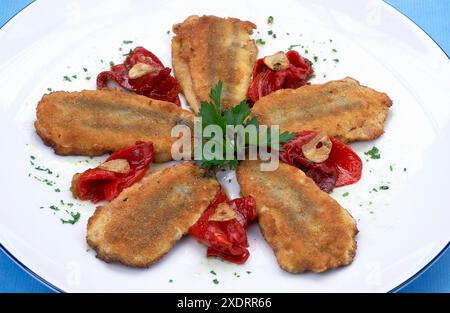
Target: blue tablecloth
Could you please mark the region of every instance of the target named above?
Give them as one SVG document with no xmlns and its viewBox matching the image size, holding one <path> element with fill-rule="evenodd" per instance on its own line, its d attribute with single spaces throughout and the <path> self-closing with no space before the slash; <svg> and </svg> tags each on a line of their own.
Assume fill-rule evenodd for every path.
<svg viewBox="0 0 450 313">
<path fill-rule="evenodd" d="M 431 36 L 441 47 L 450 56 L 450 0 L 387 0 L 387 2 L 396 8 L 411 19 Z M 450 292 L 450 248 L 430 267 L 417 278 L 409 284 L 401 289 L 400 292 Z M 51 292 L 51 290 L 28 274 L 12 261 L 10 258 L 0 251 L 0 292 Z M 30 0 L 1 0 L 0 5 L 0 27 L 23 8 L 33 1 Z"/>
</svg>

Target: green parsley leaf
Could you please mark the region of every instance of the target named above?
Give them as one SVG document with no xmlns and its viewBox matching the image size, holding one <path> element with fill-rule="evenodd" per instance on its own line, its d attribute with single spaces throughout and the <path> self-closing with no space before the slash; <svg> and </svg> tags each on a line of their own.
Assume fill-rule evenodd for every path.
<svg viewBox="0 0 450 313">
<path fill-rule="evenodd" d="M 290 141 L 296 137 L 297 135 L 297 133 L 293 133 L 286 131 L 281 134 L 280 135 L 279 142 L 282 143 L 286 143 Z"/>
<path fill-rule="evenodd" d="M 273 24 L 274 21 L 274 17 L 273 16 L 269 16 L 267 20 L 267 24 Z"/>
<path fill-rule="evenodd" d="M 224 112 L 224 118 L 227 126 L 228 125 L 234 125 L 232 126 L 242 125 L 247 117 L 251 114 L 251 111 L 248 105 L 247 100 L 243 100 L 236 106 Z"/>
<path fill-rule="evenodd" d="M 271 147 L 271 143 L 270 128 L 265 132 L 260 133 L 259 125 L 256 116 L 250 118 L 251 112 L 247 100 L 244 100 L 235 106 L 222 112 L 222 95 L 223 85 L 221 80 L 211 89 L 210 96 L 210 101 L 202 101 L 199 111 L 199 115 L 202 119 L 202 130 L 211 125 L 217 125 L 223 130 L 223 137 L 221 143 L 224 155 L 229 147 L 234 152 L 235 156 L 232 160 L 225 160 L 225 156 L 222 160 L 215 159 L 213 155 L 208 155 L 203 151 L 202 159 L 198 162 L 200 167 L 205 168 L 211 168 L 221 166 L 228 164 L 233 169 L 237 167 L 238 163 L 236 156 L 242 147 L 237 145 L 234 140 L 227 140 L 226 126 L 230 125 L 235 127 L 241 125 L 245 127 L 250 125 L 254 125 L 258 131 L 256 141 L 258 145 L 264 142 L 269 147 Z M 296 137 L 296 133 L 283 132 L 279 137 L 279 143 L 287 143 Z M 250 141 L 248 132 L 245 139 L 245 145 L 249 145 Z M 283 152 L 282 146 L 278 149 Z M 205 138 L 206 141 L 212 138 Z"/>
</svg>

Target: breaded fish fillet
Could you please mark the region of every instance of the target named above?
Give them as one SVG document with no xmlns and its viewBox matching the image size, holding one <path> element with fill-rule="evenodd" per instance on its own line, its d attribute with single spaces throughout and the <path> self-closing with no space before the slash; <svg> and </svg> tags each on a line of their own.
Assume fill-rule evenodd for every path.
<svg viewBox="0 0 450 313">
<path fill-rule="evenodd" d="M 172 60 L 175 76 L 180 83 L 183 92 L 192 109 L 198 112 L 201 100 L 209 101 L 209 93 L 211 89 L 219 80 L 223 81 L 223 99 L 222 103 L 224 109 L 230 108 L 246 98 L 247 90 L 251 80 L 252 70 L 257 56 L 257 48 L 250 36 L 256 27 L 253 23 L 233 18 L 221 18 L 214 16 L 198 16 L 194 15 L 187 18 L 183 23 L 174 25 L 173 30 L 176 35 L 172 41 Z"/>
<path fill-rule="evenodd" d="M 258 161 L 244 161 L 239 164 L 237 171 L 238 180 L 241 187 L 241 191 L 244 196 L 253 196 L 256 201 L 259 224 L 263 235 L 274 251 L 279 265 L 288 272 L 299 273 L 306 271 L 321 272 L 351 263 L 356 253 L 356 242 L 354 238 L 358 231 L 354 220 L 351 215 L 326 193 L 320 190 L 313 181 L 300 170 L 285 163 L 280 163 L 277 171 L 267 172 L 260 171 Z"/>
<path fill-rule="evenodd" d="M 85 90 L 80 92 L 54 92 L 43 96 L 37 107 L 37 119 L 35 123 L 36 131 L 46 144 L 53 147 L 56 153 L 62 155 L 79 155 L 96 156 L 125 147 L 134 145 L 137 140 L 153 142 L 155 151 L 154 162 L 163 162 L 171 160 L 171 145 L 177 139 L 171 137 L 171 128 L 179 123 L 193 127 L 193 113 L 184 110 L 172 103 L 151 99 L 143 96 L 108 90 Z"/>
<path fill-rule="evenodd" d="M 348 142 L 374 139 L 382 135 L 384 131 L 384 124 L 387 118 L 389 108 L 392 104 L 391 99 L 385 94 L 361 85 L 354 79 L 348 77 L 344 79 L 316 85 L 307 85 L 297 89 L 286 89 L 277 91 L 264 97 L 257 101 L 252 109 L 253 114 L 257 117 L 260 124 L 280 126 L 280 131 L 299 131 L 303 130 L 324 131 L 341 141 Z"/>
<path fill-rule="evenodd" d="M 121 193 L 118 197 L 108 204 L 97 208 L 94 214 L 89 220 L 87 228 L 87 243 L 95 249 L 99 258 L 107 262 L 119 262 L 132 267 L 148 267 L 165 255 L 198 219 L 214 197 L 218 187 L 217 181 L 213 178 L 208 178 L 203 170 L 199 169 L 193 162 L 184 162 L 184 163 L 152 173 Z"/>
</svg>

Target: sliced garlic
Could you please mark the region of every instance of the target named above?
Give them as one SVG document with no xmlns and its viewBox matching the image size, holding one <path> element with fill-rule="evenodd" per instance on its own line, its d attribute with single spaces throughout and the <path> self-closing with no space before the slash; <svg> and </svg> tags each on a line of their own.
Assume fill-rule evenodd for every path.
<svg viewBox="0 0 450 313">
<path fill-rule="evenodd" d="M 158 71 L 158 68 L 148 64 L 138 62 L 129 70 L 128 75 L 130 79 L 136 79 L 150 73 Z"/>
<path fill-rule="evenodd" d="M 123 159 L 114 159 L 116 160 L 111 160 L 101 164 L 99 167 L 99 169 L 105 170 L 117 173 L 126 173 L 130 170 L 130 166 L 127 160 Z"/>
<path fill-rule="evenodd" d="M 284 52 L 280 51 L 273 55 L 264 57 L 264 62 L 271 70 L 278 71 L 286 69 L 290 66 L 290 63 Z"/>
<path fill-rule="evenodd" d="M 220 203 L 222 204 L 219 204 L 214 213 L 210 216 L 208 220 L 211 221 L 227 221 L 236 218 L 236 213 L 229 205 L 225 203 Z"/>
<path fill-rule="evenodd" d="M 323 162 L 328 159 L 332 147 L 332 143 L 328 135 L 324 132 L 320 132 L 309 142 L 302 146 L 302 151 L 305 157 L 312 162 L 319 163 Z"/>
</svg>

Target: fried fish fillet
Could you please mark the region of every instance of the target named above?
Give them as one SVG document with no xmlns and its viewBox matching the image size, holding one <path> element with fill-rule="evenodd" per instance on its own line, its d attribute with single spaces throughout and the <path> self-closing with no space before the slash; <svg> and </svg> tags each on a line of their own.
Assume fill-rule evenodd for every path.
<svg viewBox="0 0 450 313">
<path fill-rule="evenodd" d="M 374 139 L 382 135 L 384 131 L 384 124 L 387 118 L 389 108 L 392 104 L 392 100 L 385 94 L 361 85 L 354 79 L 348 77 L 344 79 L 316 85 L 307 85 L 297 89 L 286 89 L 277 91 L 264 97 L 257 101 L 252 109 L 253 114 L 257 117 L 260 124 L 280 126 L 280 131 L 299 131 L 303 130 L 324 131 L 329 135 L 345 142 Z"/>
<path fill-rule="evenodd" d="M 107 205 L 98 207 L 93 215 L 89 220 L 87 228 L 87 242 L 96 251 L 99 258 L 107 262 L 119 262 L 132 267 L 148 267 L 165 255 L 198 219 L 214 197 L 218 187 L 217 181 L 213 178 L 208 178 L 203 170 L 199 169 L 193 162 L 187 162 L 155 172 L 147 176 L 141 181 L 126 189 L 115 199 Z"/>
<path fill-rule="evenodd" d="M 326 193 L 320 190 L 313 181 L 300 170 L 282 162 L 276 171 L 268 172 L 263 172 L 259 170 L 260 161 L 244 161 L 238 165 L 237 174 L 243 196 L 253 196 L 256 201 L 259 224 L 263 235 L 274 251 L 279 265 L 289 273 L 300 273 L 306 271 L 321 272 L 351 263 L 356 253 L 356 242 L 354 238 L 358 231 L 354 220 L 351 215 Z"/>
<path fill-rule="evenodd" d="M 180 83 L 184 95 L 193 110 L 197 113 L 200 107 L 200 102 L 204 100 L 208 101 L 210 90 L 220 79 L 223 83 L 223 98 L 222 102 L 224 109 L 230 108 L 246 98 L 247 90 L 251 80 L 252 69 L 256 59 L 257 49 L 254 40 L 249 38 L 256 26 L 252 23 L 234 18 L 222 18 L 214 16 L 198 16 L 194 15 L 187 18 L 183 23 L 174 25 L 173 30 L 176 35 L 172 40 L 172 60 L 175 76 Z"/>
<path fill-rule="evenodd" d="M 163 162 L 171 160 L 171 147 L 176 138 L 171 138 L 171 130 L 173 126 L 180 124 L 188 125 L 192 129 L 194 114 L 184 110 L 171 103 L 152 99 L 142 96 L 117 91 L 101 90 L 86 90 L 79 92 L 54 92 L 43 96 L 37 107 L 37 119 L 35 123 L 36 131 L 46 144 L 53 147 L 56 153 L 62 155 L 79 155 L 96 156 L 125 147 L 134 145 L 137 140 L 153 142 L 155 151 L 154 162 Z"/>
</svg>

